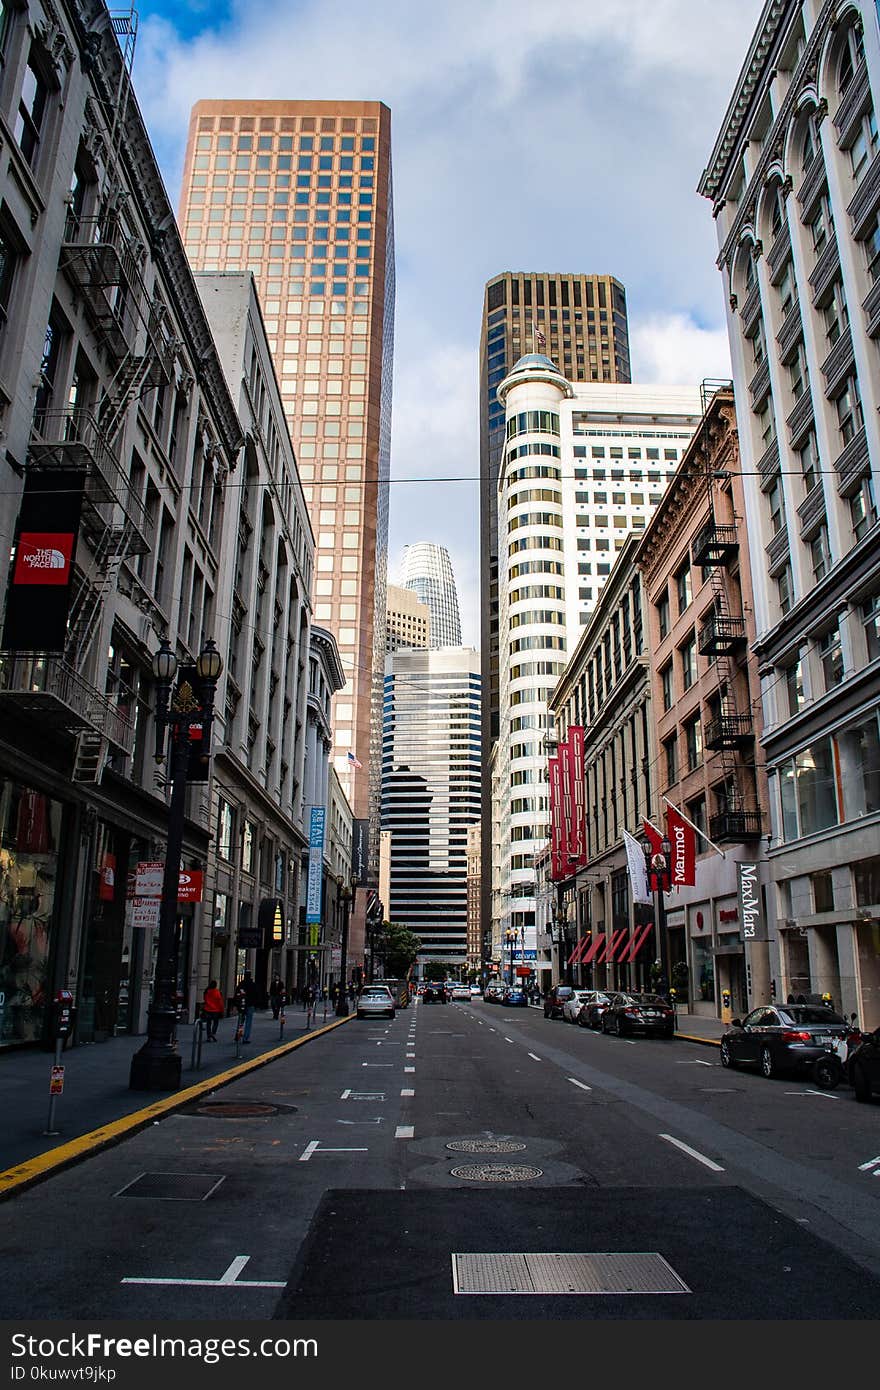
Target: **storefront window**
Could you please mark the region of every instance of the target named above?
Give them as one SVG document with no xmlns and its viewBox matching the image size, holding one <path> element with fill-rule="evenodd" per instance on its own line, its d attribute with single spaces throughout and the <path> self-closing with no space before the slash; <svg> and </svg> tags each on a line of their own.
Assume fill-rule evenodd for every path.
<svg viewBox="0 0 880 1390">
<path fill-rule="evenodd" d="M 836 739 L 839 755 L 843 796 L 844 820 L 852 820 L 880 809 L 880 725 L 877 714 L 873 714 L 870 718 L 838 735 Z"/>
<path fill-rule="evenodd" d="M 715 983 L 714 960 L 711 949 L 712 943 L 708 936 L 704 938 L 691 938 L 692 960 L 691 978 L 698 1000 L 713 1002 L 715 998 Z"/>
<path fill-rule="evenodd" d="M 242 845 L 242 861 L 241 866 L 243 871 L 249 873 L 253 872 L 254 862 L 254 827 L 249 821 L 245 821 L 243 826 Z"/>
<path fill-rule="evenodd" d="M 33 789 L 8 780 L 0 780 L 0 1046 L 39 1041 L 42 1037 L 49 992 L 49 960 L 52 941 L 62 819 L 62 804 Z"/>
<path fill-rule="evenodd" d="M 855 894 L 856 904 L 860 907 L 877 906 L 880 902 L 880 857 L 872 857 L 858 862 L 853 865 L 853 870 L 855 881 Z"/>
</svg>

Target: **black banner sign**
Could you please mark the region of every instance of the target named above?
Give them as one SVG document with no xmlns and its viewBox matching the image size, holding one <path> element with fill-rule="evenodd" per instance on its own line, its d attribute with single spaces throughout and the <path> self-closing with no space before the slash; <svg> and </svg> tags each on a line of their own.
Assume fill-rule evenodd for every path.
<svg viewBox="0 0 880 1390">
<path fill-rule="evenodd" d="M 60 652 L 64 649 L 85 476 L 81 471 L 59 474 L 28 472 L 19 515 L 13 560 L 9 580 L 2 644 L 4 650 L 19 651 Z"/>
</svg>

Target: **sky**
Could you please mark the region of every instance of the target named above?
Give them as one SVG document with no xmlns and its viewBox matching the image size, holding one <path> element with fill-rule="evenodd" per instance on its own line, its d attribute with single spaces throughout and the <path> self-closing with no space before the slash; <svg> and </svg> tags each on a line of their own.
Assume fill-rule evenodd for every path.
<svg viewBox="0 0 880 1390">
<path fill-rule="evenodd" d="M 391 108 L 397 286 L 388 577 L 394 580 L 404 544 L 426 539 L 448 546 L 458 583 L 464 644 L 479 646 L 478 353 L 484 282 L 504 270 L 611 273 L 627 287 L 633 380 L 690 384 L 731 375 L 711 205 L 694 191 L 715 141 L 762 6 L 762 0 L 436 0 L 431 7 L 394 0 L 141 0 L 134 74 L 136 93 L 175 208 L 190 108 L 200 98 L 372 99 Z"/>
</svg>

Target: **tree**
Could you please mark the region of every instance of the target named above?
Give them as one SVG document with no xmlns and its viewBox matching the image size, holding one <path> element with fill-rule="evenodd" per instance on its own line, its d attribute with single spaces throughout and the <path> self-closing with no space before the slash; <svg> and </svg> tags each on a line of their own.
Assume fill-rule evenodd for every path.
<svg viewBox="0 0 880 1390">
<path fill-rule="evenodd" d="M 374 943 L 375 954 L 384 961 L 384 973 L 387 978 L 406 978 L 421 949 L 421 940 L 402 923 L 384 922 L 380 931 L 376 932 Z"/>
<path fill-rule="evenodd" d="M 441 981 L 445 980 L 447 972 L 447 967 L 440 962 L 429 962 L 425 964 L 424 973 L 424 977 L 426 981 Z"/>
</svg>

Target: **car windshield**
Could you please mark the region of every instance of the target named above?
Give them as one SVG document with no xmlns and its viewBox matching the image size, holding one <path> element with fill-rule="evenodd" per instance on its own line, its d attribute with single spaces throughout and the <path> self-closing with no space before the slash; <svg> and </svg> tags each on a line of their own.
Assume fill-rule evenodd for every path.
<svg viewBox="0 0 880 1390">
<path fill-rule="evenodd" d="M 367 997 L 384 998 L 389 997 L 390 992 L 387 988 L 381 987 L 368 987 L 363 990 L 362 997 Z"/>
<path fill-rule="evenodd" d="M 825 1006 L 788 1006 L 783 1010 L 779 1011 L 797 1024 L 822 1025 L 843 1025 L 846 1021 L 843 1017 Z"/>
</svg>

